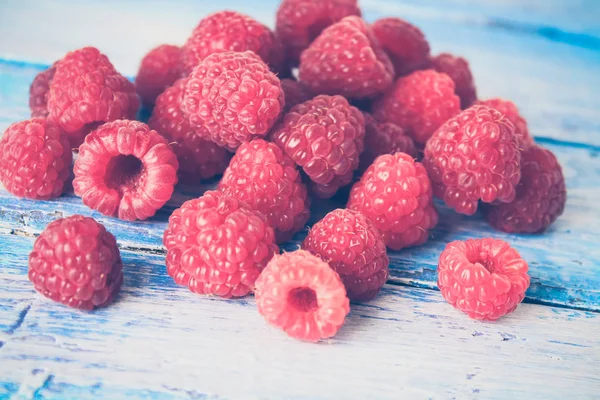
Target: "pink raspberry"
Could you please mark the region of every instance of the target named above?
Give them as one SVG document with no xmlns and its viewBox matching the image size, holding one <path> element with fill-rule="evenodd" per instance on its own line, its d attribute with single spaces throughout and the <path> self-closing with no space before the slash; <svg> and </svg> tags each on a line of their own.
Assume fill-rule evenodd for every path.
<svg viewBox="0 0 600 400">
<path fill-rule="evenodd" d="M 86 47 L 69 53 L 56 64 L 56 71 L 51 81 L 47 99 L 49 118 L 55 121 L 68 134 L 72 147 L 78 147 L 83 141 L 86 135 L 100 125 L 106 122 L 127 118 L 134 118 L 139 107 L 139 102 L 134 85 L 119 73 L 115 69 L 106 56 L 93 47 Z"/>
<path fill-rule="evenodd" d="M 56 70 L 56 62 L 51 67 L 46 70 L 39 73 L 34 79 L 30 87 L 30 93 L 29 104 L 31 111 L 31 118 L 40 117 L 47 117 L 49 113 L 47 105 L 47 99 L 50 83 L 52 80 Z"/>
<path fill-rule="evenodd" d="M 183 110 L 188 116 L 193 128 L 206 127 L 211 140 L 221 146 L 234 150 L 242 143 L 249 141 L 256 136 L 265 136 L 274 124 L 285 105 L 284 93 L 279 80 L 254 53 L 248 51 L 243 53 L 227 52 L 210 55 L 199 64 L 190 75 L 183 97 Z"/>
<path fill-rule="evenodd" d="M 141 99 L 142 103 L 147 107 L 152 107 L 156 99 L 164 90 L 172 85 L 180 76 L 179 64 L 181 52 L 181 48 L 177 46 L 164 44 L 153 49 L 144 56 L 141 62 L 135 81 L 136 90 Z"/>
<path fill-rule="evenodd" d="M 123 280 L 123 266 L 115 238 L 100 224 L 91 218 L 78 215 L 65 217 L 49 223 L 36 240 L 32 251 L 29 256 L 29 280 L 34 284 L 36 291 L 48 298 L 74 308 L 88 310 L 107 305 L 115 298 L 121 287 Z"/>
<path fill-rule="evenodd" d="M 419 144 L 424 144 L 439 127 L 449 119 L 460 112 L 460 100 L 455 94 L 455 88 L 452 79 L 447 75 L 431 70 L 417 71 L 397 80 L 392 89 L 373 105 L 373 113 L 375 118 L 381 121 L 394 123 L 404 129 L 405 133 L 410 136 Z"/>
<path fill-rule="evenodd" d="M 541 233 L 555 221 L 564 211 L 567 195 L 564 178 L 560 164 L 552 152 L 537 145 L 533 145 L 522 152 L 521 167 L 521 179 L 516 189 L 516 196 L 513 202 L 491 206 L 486 209 L 486 217 L 490 224 L 497 229 L 507 232 L 522 233 Z"/>
<path fill-rule="evenodd" d="M 512 123 L 499 112 L 486 106 L 473 106 L 448 121 L 436 131 L 426 145 L 424 163 L 432 181 L 434 194 L 459 213 L 471 215 L 476 212 L 479 199 L 487 203 L 499 202 L 510 203 L 515 199 L 515 189 L 521 177 L 521 157 Z"/>
<path fill-rule="evenodd" d="M 510 121 L 514 125 L 515 131 L 520 149 L 524 150 L 533 145 L 534 141 L 529 132 L 527 122 L 520 114 L 516 105 L 510 101 L 497 98 L 477 102 L 478 105 L 483 105 L 495 109 L 504 115 L 504 117 Z"/>
<path fill-rule="evenodd" d="M 207 130 L 202 126 L 193 129 L 182 110 L 182 103 L 183 95 L 188 79 L 182 78 L 175 82 L 173 86 L 166 89 L 157 99 L 151 116 L 148 122 L 149 127 L 166 138 L 177 157 L 179 164 L 178 175 L 180 181 L 193 184 L 205 179 L 209 179 L 224 172 L 232 155 L 225 148 L 221 147 L 209 140 L 205 139 L 210 137 Z"/>
<path fill-rule="evenodd" d="M 387 53 L 393 64 L 398 76 L 402 76 L 427 65 L 430 52 L 430 48 L 429 44 L 421 30 L 415 26 L 399 18 L 390 17 L 377 20 L 371 27 L 373 34 Z"/>
<path fill-rule="evenodd" d="M 386 246 L 381 233 L 369 219 L 359 212 L 345 209 L 338 209 L 329 213 L 312 227 L 302 244 L 302 248 L 326 261 L 340 276 L 346 288 L 348 298 L 352 301 L 367 301 L 373 299 L 387 280 L 389 272 L 388 268 L 389 260 L 386 251 Z"/>
<path fill-rule="evenodd" d="M 523 260 L 517 251 L 504 241 L 489 238 L 455 241 L 448 244 L 440 257 L 438 265 L 438 286 L 443 296 L 451 305 L 467 314 L 473 319 L 493 321 L 515 310 L 519 303 L 524 299 L 525 293 L 530 284 L 527 262 Z"/>
<path fill-rule="evenodd" d="M 283 120 L 273 131 L 272 140 L 281 148 L 301 167 L 311 181 L 311 187 L 317 196 L 324 198 L 332 197 L 339 188 L 349 184 L 359 164 L 359 156 L 363 149 L 364 143 L 364 118 L 362 113 L 354 107 L 350 106 L 347 100 L 340 96 L 320 95 L 309 101 L 293 107 Z"/>
<path fill-rule="evenodd" d="M 455 93 L 460 98 L 461 104 L 461 108 L 465 109 L 471 106 L 477 100 L 477 96 L 473 78 L 468 62 L 464 58 L 451 55 L 447 53 L 443 53 L 431 59 L 432 67 L 438 72 L 447 74 L 453 81 L 455 85 Z"/>
<path fill-rule="evenodd" d="M 136 121 L 118 120 L 100 126 L 86 137 L 85 142 L 80 146 L 78 158 L 75 162 L 74 171 L 75 177 L 73 184 L 75 194 L 81 197 L 85 205 L 105 215 L 117 217 L 124 220 L 143 220 L 150 217 L 170 199 L 177 181 L 178 162 L 176 156 L 164 138 L 144 124 Z"/>
<path fill-rule="evenodd" d="M 69 176 L 72 160 L 72 153 L 67 135 L 57 126 L 43 118 L 33 118 L 33 119 L 15 123 L 9 126 L 0 139 L 0 181 L 7 191 L 18 197 L 46 200 L 60 196 L 63 192 L 65 184 Z"/>
<path fill-rule="evenodd" d="M 255 281 L 274 254 L 278 253 L 278 248 L 275 242 L 273 230 L 267 223 L 263 215 L 251 210 L 233 198 L 216 191 L 207 191 L 203 196 L 186 202 L 171 215 L 163 240 L 167 253 L 166 259 L 167 271 L 177 284 L 186 286 L 193 292 L 201 294 L 214 295 L 226 298 L 245 296 L 252 291 Z"/>
<path fill-rule="evenodd" d="M 309 100 L 313 97 L 309 90 L 302 82 L 298 82 L 292 79 L 281 79 L 281 85 L 282 89 L 285 95 L 285 105 L 284 112 L 288 112 L 292 108 L 297 105 L 305 102 Z"/>
<path fill-rule="evenodd" d="M 362 213 L 373 222 L 382 233 L 387 247 L 396 250 L 425 243 L 429 235 L 429 231 L 437 224 L 438 215 L 433 202 L 431 184 L 426 171 L 422 164 L 414 161 L 412 157 L 404 153 L 394 153 L 396 154 L 379 156 L 366 171 L 359 182 L 354 185 L 351 191 L 347 207 Z"/>
<path fill-rule="evenodd" d="M 324 30 L 301 55 L 299 70 L 300 80 L 308 86 L 312 92 L 335 95 L 342 95 L 349 98 L 360 98 L 373 97 L 382 93 L 392 85 L 395 72 L 391 62 L 376 40 L 371 34 L 367 25 L 360 17 L 347 17 Z"/>
<path fill-rule="evenodd" d="M 279 243 L 289 240 L 297 232 L 303 229 L 310 215 L 310 201 L 307 195 L 306 186 L 302 183 L 300 175 L 293 160 L 288 156 L 275 144 L 260 139 L 256 139 L 240 146 L 225 172 L 223 177 L 219 184 L 219 190 L 226 194 L 231 196 L 244 203 L 252 210 L 261 211 L 275 232 L 276 238 Z"/>
<path fill-rule="evenodd" d="M 304 250 L 296 251 L 274 256 L 256 281 L 256 299 L 258 310 L 268 323 L 283 330 L 290 336 L 297 339 L 315 342 L 334 336 L 343 324 L 350 309 L 344 286 L 339 276 L 326 262 Z"/>
</svg>

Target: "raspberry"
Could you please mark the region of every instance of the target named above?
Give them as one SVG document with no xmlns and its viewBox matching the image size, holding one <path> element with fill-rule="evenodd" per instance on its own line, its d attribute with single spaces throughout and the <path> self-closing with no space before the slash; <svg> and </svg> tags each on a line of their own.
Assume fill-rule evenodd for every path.
<svg viewBox="0 0 600 400">
<path fill-rule="evenodd" d="M 354 185 L 351 191 L 347 207 L 360 212 L 370 219 L 382 233 L 386 244 L 391 249 L 396 250 L 425 243 L 428 239 L 429 231 L 437 224 L 438 215 L 432 200 L 432 191 L 430 181 L 426 171 L 422 164 L 414 161 L 412 157 L 404 153 L 394 153 L 396 154 L 379 156 L 366 171 L 359 182 Z"/>
<path fill-rule="evenodd" d="M 357 4 L 357 0 L 283 0 L 278 8 L 276 16 L 276 32 L 281 39 L 287 51 L 287 57 L 292 65 L 297 65 L 300 59 L 301 54 L 310 44 L 324 29 L 348 16 L 361 16 L 361 12 Z"/>
<path fill-rule="evenodd" d="M 297 339 L 315 342 L 334 336 L 343 324 L 350 309 L 344 286 L 338 275 L 326 262 L 304 250 L 298 250 L 293 252 L 276 255 L 268 264 L 256 281 L 256 299 L 258 310 L 268 323 L 283 330 L 290 336 Z"/>
<path fill-rule="evenodd" d="M 361 156 L 359 170 L 364 171 L 369 167 L 378 156 L 385 154 L 392 154 L 396 152 L 403 152 L 415 158 L 418 156 L 418 151 L 411 137 L 405 135 L 404 130 L 395 124 L 378 122 L 369 113 L 363 113 L 365 118 L 365 149 Z"/>
<path fill-rule="evenodd" d="M 504 115 L 504 117 L 514 124 L 515 132 L 519 144 L 519 148 L 523 150 L 533 145 L 534 141 L 529 132 L 527 122 L 520 114 L 516 105 L 510 101 L 497 98 L 493 99 L 489 99 L 484 101 L 478 101 L 477 104 L 487 106 L 495 109 Z"/>
<path fill-rule="evenodd" d="M 310 201 L 307 196 L 307 191 L 293 160 L 288 156 L 275 144 L 260 139 L 256 139 L 240 146 L 225 172 L 223 177 L 219 184 L 219 188 L 222 192 L 235 198 L 246 205 L 251 209 L 258 211 L 265 215 L 268 222 L 275 232 L 276 238 L 279 243 L 287 241 L 297 232 L 303 229 L 310 215 Z"/>
<path fill-rule="evenodd" d="M 389 260 L 386 251 L 386 246 L 381 233 L 369 219 L 359 212 L 345 209 L 338 209 L 329 213 L 312 227 L 303 243 L 302 248 L 323 259 L 339 274 L 345 286 L 348 297 L 351 301 L 367 301 L 373 299 L 387 280 Z"/>
<path fill-rule="evenodd" d="M 476 212 L 479 199 L 487 203 L 497 202 L 510 203 L 515 199 L 515 188 L 521 178 L 520 153 L 512 123 L 499 112 L 486 106 L 472 106 L 447 122 L 437 130 L 426 145 L 424 162 L 432 182 L 434 194 L 459 213 L 471 215 Z"/>
<path fill-rule="evenodd" d="M 282 89 L 285 95 L 285 106 L 283 111 L 286 112 L 292 108 L 297 105 L 305 102 L 309 100 L 313 97 L 310 92 L 305 86 L 302 82 L 298 82 L 294 80 L 290 79 L 281 79 L 281 85 Z"/>
<path fill-rule="evenodd" d="M 50 84 L 48 95 L 48 102 L 49 117 L 56 122 L 68 134 L 72 146 L 77 147 L 81 144 L 87 134 L 103 123 L 124 118 L 134 118 L 139 107 L 139 100 L 136 94 L 134 85 L 116 71 L 106 56 L 93 47 L 86 47 L 69 53 L 56 64 L 56 71 Z"/>
<path fill-rule="evenodd" d="M 31 118 L 40 117 L 47 117 L 49 113 L 47 106 L 47 99 L 50 83 L 52 80 L 56 70 L 56 62 L 51 67 L 44 71 L 39 73 L 34 79 L 30 87 L 30 93 L 29 104 L 31 111 Z"/>
<path fill-rule="evenodd" d="M 377 20 L 371 27 L 373 34 L 387 53 L 393 64 L 398 76 L 405 75 L 426 65 L 427 65 L 430 52 L 430 47 L 421 30 L 415 26 L 399 18 L 390 17 Z"/>
<path fill-rule="evenodd" d="M 451 55 L 452 54 L 443 53 L 431 59 L 432 67 L 438 72 L 447 74 L 453 81 L 455 85 L 455 93 L 460 98 L 461 104 L 461 108 L 465 109 L 471 106 L 477 100 L 477 96 L 472 74 L 468 63 L 464 58 Z"/>
<path fill-rule="evenodd" d="M 460 100 L 455 94 L 455 87 L 451 78 L 447 75 L 431 70 L 417 71 L 397 80 L 392 89 L 373 105 L 374 117 L 381 121 L 394 123 L 400 127 L 419 144 L 425 144 L 438 127 L 455 115 L 460 112 Z"/>
<path fill-rule="evenodd" d="M 32 251 L 29 256 L 29 280 L 34 284 L 36 291 L 53 300 L 74 308 L 88 310 L 107 305 L 115 298 L 121 287 L 123 280 L 123 266 L 115 238 L 99 223 L 92 218 L 79 215 L 65 217 L 49 223 L 36 240 Z"/>
<path fill-rule="evenodd" d="M 529 286 L 528 265 L 521 257 L 517 251 L 504 241 L 489 238 L 455 241 L 448 244 L 440 257 L 438 265 L 438 286 L 444 298 L 452 305 L 475 319 L 493 321 L 515 310 L 518 305 L 524 298 L 525 292 Z"/>
<path fill-rule="evenodd" d="M 392 83 L 394 76 L 394 69 L 392 63 L 371 34 L 367 25 L 360 17 L 347 17 L 324 30 L 302 54 L 299 69 L 299 77 L 313 92 L 334 95 L 338 94 L 350 98 L 360 98 L 373 97 L 385 91 Z"/>
<path fill-rule="evenodd" d="M 278 248 L 275 242 L 273 229 L 268 226 L 263 215 L 249 209 L 233 198 L 216 191 L 207 191 L 203 196 L 186 202 L 171 215 L 163 240 L 167 253 L 166 259 L 167 271 L 177 284 L 186 286 L 193 292 L 201 294 L 214 295 L 227 298 L 244 296 L 251 292 L 256 279 L 274 254 L 278 253 Z"/>
<path fill-rule="evenodd" d="M 71 149 L 67 135 L 58 127 L 44 118 L 35 118 L 10 125 L 0 139 L 0 181 L 7 191 L 18 197 L 46 200 L 57 197 L 62 194 L 71 169 L 72 157 Z"/>
<path fill-rule="evenodd" d="M 311 187 L 317 196 L 325 198 L 333 196 L 339 188 L 350 183 L 359 163 L 359 156 L 363 149 L 364 143 L 364 118 L 362 113 L 354 107 L 350 106 L 347 100 L 340 96 L 319 95 L 313 99 L 292 108 L 278 127 L 273 130 L 272 140 L 290 156 L 303 170 L 311 180 Z"/>
<path fill-rule="evenodd" d="M 516 197 L 512 202 L 486 208 L 486 216 L 491 225 L 497 229 L 507 232 L 522 233 L 541 233 L 549 226 L 563 213 L 567 196 L 564 178 L 560 164 L 552 152 L 537 145 L 533 145 L 522 152 L 521 167 L 521 179 L 516 190 Z"/>
<path fill-rule="evenodd" d="M 156 99 L 163 91 L 174 83 L 180 76 L 179 63 L 181 51 L 180 47 L 172 45 L 163 44 L 153 49 L 144 56 L 141 62 L 135 81 L 136 90 L 141 99 L 142 103 L 147 107 L 152 107 Z"/>
<path fill-rule="evenodd" d="M 190 75 L 183 97 L 183 111 L 188 115 L 193 128 L 206 126 L 210 139 L 217 144 L 234 150 L 243 142 L 250 141 L 253 137 L 266 135 L 278 117 L 285 104 L 284 94 L 279 80 L 255 54 L 249 51 L 243 53 L 227 52 L 210 55 L 199 64 Z"/>
<path fill-rule="evenodd" d="M 155 130 L 168 140 L 171 147 L 177 156 L 179 164 L 178 175 L 181 182 L 196 183 L 200 180 L 211 178 L 223 172 L 227 166 L 231 157 L 228 151 L 209 140 L 202 139 L 210 136 L 203 126 L 193 129 L 181 110 L 183 93 L 187 83 L 187 79 L 183 78 L 174 83 L 174 85 L 168 88 L 158 97 L 148 124 L 151 129 Z"/>
<path fill-rule="evenodd" d="M 118 120 L 104 124 L 88 135 L 79 150 L 79 157 L 75 162 L 73 187 L 76 195 L 82 197 L 83 203 L 105 215 L 117 217 L 124 220 L 143 220 L 150 217 L 170 199 L 177 180 L 177 172 L 178 164 L 176 156 L 164 138 L 144 124 L 136 121 Z"/>
</svg>

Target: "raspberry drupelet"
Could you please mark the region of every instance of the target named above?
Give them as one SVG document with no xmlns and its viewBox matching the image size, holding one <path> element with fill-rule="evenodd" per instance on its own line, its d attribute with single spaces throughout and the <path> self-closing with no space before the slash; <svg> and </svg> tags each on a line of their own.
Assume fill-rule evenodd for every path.
<svg viewBox="0 0 600 400">
<path fill-rule="evenodd" d="M 515 310 L 519 303 L 521 303 L 530 284 L 527 262 L 523 260 L 517 251 L 504 241 L 490 238 L 455 241 L 448 244 L 439 259 L 438 268 L 438 286 L 443 296 L 451 305 L 467 314 L 472 318 L 480 320 L 493 321 Z"/>
<path fill-rule="evenodd" d="M 391 249 L 396 250 L 425 243 L 428 239 L 430 230 L 437 224 L 438 215 L 433 202 L 431 184 L 424 166 L 405 153 L 396 153 L 392 155 L 383 155 L 377 158 L 351 190 L 347 208 L 361 212 L 370 219 L 381 232 L 387 246 Z"/>
<path fill-rule="evenodd" d="M 381 233 L 375 226 L 373 222 L 359 212 L 346 209 L 338 209 L 329 213 L 321 220 L 313 225 L 303 243 L 302 248 L 318 256 L 329 264 L 340 276 L 346 288 L 348 298 L 352 301 L 367 301 L 373 299 L 387 280 L 389 272 L 389 260 L 386 250 L 386 246 Z"/>
<path fill-rule="evenodd" d="M 290 336 L 297 339 L 314 342 L 334 336 L 343 324 L 350 309 L 344 286 L 339 276 L 326 262 L 304 250 L 297 251 L 276 255 L 262 272 L 256 283 L 255 293 L 258 310 L 268 323 L 284 331 Z"/>
<path fill-rule="evenodd" d="M 511 203 L 515 198 L 515 189 L 521 178 L 521 155 L 512 123 L 496 110 L 485 106 L 477 105 L 469 108 L 447 122 L 437 130 L 426 145 L 424 163 L 432 182 L 434 194 L 459 213 L 469 215 L 476 213 L 479 200 L 488 203 Z"/>
<path fill-rule="evenodd" d="M 117 120 L 101 126 L 87 136 L 79 151 L 79 156 L 75 162 L 73 186 L 75 194 L 81 197 L 85 205 L 105 215 L 117 217 L 124 220 L 143 220 L 150 217 L 170 199 L 177 181 L 178 160 L 175 154 L 164 138 L 141 122 L 124 120 Z"/>
<path fill-rule="evenodd" d="M 517 107 L 514 103 L 508 100 L 504 100 L 499 98 L 487 99 L 489 100 L 478 101 L 477 104 L 487 106 L 496 110 L 503 114 L 505 118 L 509 120 L 514 126 L 520 150 L 525 150 L 534 144 L 534 141 L 529 132 L 527 121 L 521 116 Z"/>
<path fill-rule="evenodd" d="M 123 280 L 123 266 L 115 238 L 102 225 L 91 218 L 78 215 L 65 217 L 49 223 L 36 240 L 32 251 L 29 256 L 29 267 L 28 276 L 37 291 L 46 297 L 73 308 L 88 310 L 104 306 L 111 302 L 120 290 Z"/>
<path fill-rule="evenodd" d="M 451 55 L 447 53 L 443 53 L 431 59 L 431 66 L 438 72 L 447 74 L 453 81 L 455 85 L 455 92 L 461 101 L 461 109 L 465 109 L 471 106 L 477 100 L 477 96 L 473 78 L 468 62 L 464 58 Z"/>
<path fill-rule="evenodd" d="M 15 123 L 9 126 L 0 139 L 0 181 L 6 190 L 17 197 L 44 200 L 60 196 L 63 192 L 65 184 L 69 177 L 72 161 L 71 147 L 67 136 L 58 126 L 44 118 L 32 118 L 32 119 Z"/>
<path fill-rule="evenodd" d="M 56 70 L 56 62 L 49 68 L 39 73 L 34 79 L 30 87 L 30 91 L 29 104 L 32 118 L 39 117 L 47 117 L 49 113 L 47 105 L 47 99 L 50 83 L 52 80 Z"/>
<path fill-rule="evenodd" d="M 262 214 L 251 210 L 232 197 L 216 191 L 207 191 L 203 196 L 186 202 L 171 215 L 163 240 L 167 253 L 166 259 L 167 271 L 176 283 L 188 287 L 192 292 L 209 295 L 216 295 L 224 298 L 241 297 L 250 293 L 259 274 L 278 250 L 273 231 Z"/>
<path fill-rule="evenodd" d="M 167 88 L 171 86 L 180 77 L 181 73 L 179 68 L 181 49 L 179 46 L 164 44 L 151 50 L 143 57 L 135 79 L 136 90 L 144 106 L 149 107 L 153 106 L 157 97 Z"/>
</svg>

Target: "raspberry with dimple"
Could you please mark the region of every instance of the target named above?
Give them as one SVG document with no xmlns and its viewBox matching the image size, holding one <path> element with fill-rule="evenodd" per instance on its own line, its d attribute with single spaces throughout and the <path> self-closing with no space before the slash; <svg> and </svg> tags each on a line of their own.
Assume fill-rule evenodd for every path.
<svg viewBox="0 0 600 400">
<path fill-rule="evenodd" d="M 34 79 L 30 87 L 29 105 L 31 110 L 31 118 L 40 117 L 47 117 L 49 113 L 47 105 L 47 99 L 50 83 L 52 80 L 56 70 L 56 62 L 49 68 L 39 73 Z"/>
<path fill-rule="evenodd" d="M 136 90 L 141 99 L 142 103 L 147 107 L 153 106 L 157 97 L 167 88 L 171 86 L 180 77 L 181 73 L 179 67 L 181 48 L 177 46 L 164 44 L 152 49 L 142 59 L 135 81 Z"/>
<path fill-rule="evenodd" d="M 504 241 L 489 238 L 455 241 L 448 244 L 439 259 L 438 268 L 438 286 L 444 298 L 452 305 L 472 318 L 480 320 L 493 321 L 515 310 L 523 300 L 530 283 L 527 262 L 523 260 L 517 251 Z"/>
<path fill-rule="evenodd" d="M 456 95 L 461 99 L 461 108 L 465 109 L 471 106 L 477 100 L 477 96 L 473 78 L 468 62 L 464 58 L 451 55 L 447 53 L 443 53 L 431 59 L 431 66 L 438 72 L 447 74 L 454 81 Z"/>
<path fill-rule="evenodd" d="M 73 308 L 88 310 L 104 306 L 111 302 L 120 290 L 123 280 L 123 266 L 115 238 L 100 224 L 91 218 L 78 215 L 65 217 L 49 223 L 36 240 L 32 251 L 29 256 L 29 265 L 28 276 L 37 291 L 46 297 Z"/>
<path fill-rule="evenodd" d="M 487 99 L 489 100 L 478 101 L 476 104 L 490 107 L 495 109 L 504 115 L 514 126 L 520 149 L 524 150 L 533 145 L 534 141 L 529 132 L 527 121 L 521 116 L 517 107 L 514 103 L 508 100 L 504 100 L 499 98 Z"/>
</svg>

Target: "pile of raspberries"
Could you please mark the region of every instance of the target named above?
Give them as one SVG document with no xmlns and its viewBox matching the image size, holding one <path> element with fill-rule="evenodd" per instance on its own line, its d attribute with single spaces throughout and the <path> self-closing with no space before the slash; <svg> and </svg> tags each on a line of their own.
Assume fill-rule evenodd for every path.
<svg viewBox="0 0 600 400">
<path fill-rule="evenodd" d="M 395 251 L 425 243 L 439 219 L 437 209 L 442 201 L 453 211 L 471 216 L 479 209 L 495 229 L 513 233 L 541 233 L 563 213 L 566 200 L 565 180 L 555 155 L 533 142 L 526 122 L 512 102 L 500 99 L 478 100 L 467 60 L 450 54 L 433 55 L 421 30 L 400 18 L 384 18 L 369 24 L 363 20 L 356 0 L 284 0 L 277 11 L 275 31 L 250 17 L 229 10 L 204 17 L 182 47 L 164 44 L 150 51 L 143 59 L 134 84 L 118 72 L 106 56 L 92 46 L 72 51 L 36 77 L 30 88 L 31 119 L 10 125 L 0 141 L 0 181 L 16 197 L 45 200 L 60 196 L 70 186 L 88 207 L 105 215 L 130 221 L 144 220 L 153 216 L 171 197 L 178 181 L 193 185 L 220 175 L 218 186 L 172 212 L 164 237 L 167 273 L 178 283 L 199 294 L 233 298 L 254 293 L 258 310 L 269 323 L 302 340 L 317 341 L 335 336 L 354 302 L 371 301 L 389 278 L 387 248 Z M 89 310 L 110 303 L 123 283 L 123 267 L 115 237 L 93 218 L 76 215 L 51 222 L 37 239 L 29 259 L 29 278 L 41 294 L 69 306 Z M 449 243 L 439 258 L 438 285 L 446 301 L 475 319 L 494 320 L 516 309 L 530 284 L 527 263 L 505 241 L 486 238 Z M 306 228 L 311 205 L 336 195 L 347 200 L 346 208 L 335 209 L 311 227 L 299 250 L 281 253 L 278 246 Z M 140 104 L 151 111 L 147 123 L 135 120 Z"/>
</svg>

